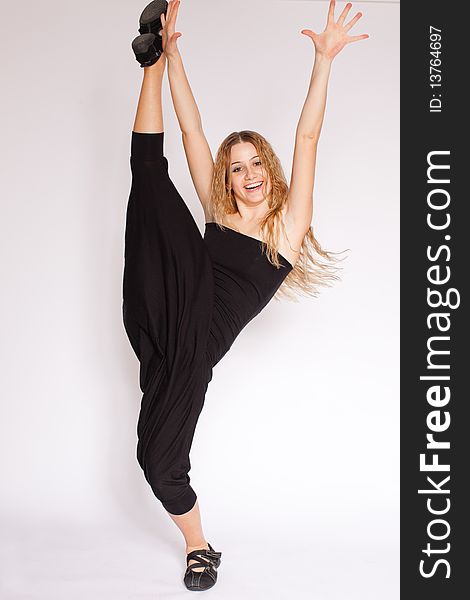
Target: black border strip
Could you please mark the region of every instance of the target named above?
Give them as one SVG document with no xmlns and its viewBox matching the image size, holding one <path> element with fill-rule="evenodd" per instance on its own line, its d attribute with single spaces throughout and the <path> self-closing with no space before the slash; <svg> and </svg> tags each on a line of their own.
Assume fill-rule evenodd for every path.
<svg viewBox="0 0 470 600">
<path fill-rule="evenodd" d="M 467 418 L 470 400 L 465 380 L 466 372 L 470 373 L 466 300 L 468 296 L 470 221 L 465 219 L 470 199 L 464 184 L 465 175 L 470 169 L 468 158 L 469 103 L 464 94 L 468 78 L 467 27 L 464 15 L 464 4 L 434 0 L 423 2 L 403 2 L 401 6 L 401 114 L 401 469 L 401 598 L 407 600 L 460 599 L 468 594 L 466 580 L 470 570 L 468 540 L 470 501 L 465 492 L 470 473 L 467 462 L 470 457 L 470 423 Z M 426 471 L 424 463 L 431 466 L 434 459 L 439 464 L 438 469 Z M 431 441 L 443 443 L 434 449 L 426 447 L 432 433 Z M 441 48 L 436 42 L 440 36 L 430 36 L 430 26 L 441 36 Z M 440 79 L 429 75 L 441 75 L 441 86 L 430 87 Z M 445 379 L 419 379 L 422 377 L 449 377 Z M 426 456 L 420 469 L 420 455 Z M 432 99 L 436 112 L 429 110 Z M 427 171 L 430 163 L 437 167 Z"/>
</svg>

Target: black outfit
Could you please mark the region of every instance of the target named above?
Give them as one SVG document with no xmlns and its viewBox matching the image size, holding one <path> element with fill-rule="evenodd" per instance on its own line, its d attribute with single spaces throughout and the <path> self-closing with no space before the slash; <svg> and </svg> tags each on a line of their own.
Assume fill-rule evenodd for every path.
<svg viewBox="0 0 470 600">
<path fill-rule="evenodd" d="M 215 223 L 207 223 L 203 239 L 191 213 L 170 179 L 167 160 L 163 153 L 164 133 L 139 133 L 132 131 L 130 160 L 132 181 L 126 216 L 122 311 L 125 329 L 133 349 L 140 362 L 140 387 L 143 393 L 137 428 L 137 459 L 154 493 L 167 511 L 173 514 L 183 514 L 193 507 L 197 497 L 190 484 L 190 448 L 213 368 L 226 353 L 240 332 L 262 309 L 270 300 L 293 267 L 285 258 L 279 255 L 282 266 L 278 269 L 262 253 L 262 242 L 232 229 L 220 230 Z"/>
</svg>

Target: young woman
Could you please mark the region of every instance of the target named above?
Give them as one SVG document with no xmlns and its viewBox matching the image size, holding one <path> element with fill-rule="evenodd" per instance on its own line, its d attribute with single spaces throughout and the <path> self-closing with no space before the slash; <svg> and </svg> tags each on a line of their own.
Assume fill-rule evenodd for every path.
<svg viewBox="0 0 470 600">
<path fill-rule="evenodd" d="M 232 132 L 222 143 L 214 160 L 204 134 L 200 115 L 189 85 L 177 45 L 176 19 L 181 1 L 154 0 L 144 10 L 140 18 L 139 36 L 131 43 L 137 60 L 145 71 L 131 141 L 132 184 L 126 213 L 125 256 L 123 287 L 123 319 L 128 338 L 140 362 L 140 386 L 143 394 L 137 429 L 138 436 L 137 457 L 152 490 L 181 531 L 186 541 L 187 568 L 183 579 L 188 590 L 207 589 L 215 584 L 221 556 L 207 541 L 203 533 L 196 493 L 190 485 L 190 448 L 213 368 L 229 349 L 240 332 L 278 292 L 317 294 L 317 285 L 328 285 L 336 278 L 333 256 L 320 247 L 311 230 L 316 153 L 325 107 L 329 74 L 333 59 L 347 43 L 368 37 L 347 35 L 362 13 L 344 23 L 352 4 L 348 3 L 336 22 L 334 18 L 335 1 L 330 2 L 326 28 L 321 34 L 302 30 L 315 43 L 315 60 L 308 94 L 297 127 L 291 182 L 288 186 L 279 161 L 267 139 L 253 131 Z M 166 65 L 174 105 L 193 184 L 203 207 L 206 222 L 204 238 L 169 176 L 167 159 L 164 155 L 164 132 L 161 100 L 162 80 Z"/>
</svg>

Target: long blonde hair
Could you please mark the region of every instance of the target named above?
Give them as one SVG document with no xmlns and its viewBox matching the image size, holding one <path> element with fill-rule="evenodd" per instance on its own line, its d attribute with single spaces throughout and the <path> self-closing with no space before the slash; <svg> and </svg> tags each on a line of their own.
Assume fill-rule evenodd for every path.
<svg viewBox="0 0 470 600">
<path fill-rule="evenodd" d="M 224 230 L 225 215 L 237 213 L 238 209 L 231 186 L 231 174 L 230 163 L 232 146 L 238 143 L 251 142 L 255 147 L 265 170 L 270 175 L 272 190 L 267 200 L 270 207 L 260 225 L 261 235 L 264 242 L 263 248 L 269 261 L 278 268 L 282 267 L 277 252 L 281 227 L 285 231 L 281 212 L 287 202 L 289 188 L 282 166 L 271 145 L 262 135 L 250 130 L 230 133 L 222 142 L 216 154 L 211 188 L 210 209 L 215 222 Z M 316 297 L 319 293 L 319 286 L 330 286 L 339 278 L 335 273 L 340 269 L 334 264 L 340 260 L 333 255 L 338 253 L 324 251 L 315 236 L 311 225 L 302 242 L 299 258 L 294 267 L 285 279 L 274 297 L 277 301 L 283 297 L 297 302 L 297 294 Z"/>
</svg>

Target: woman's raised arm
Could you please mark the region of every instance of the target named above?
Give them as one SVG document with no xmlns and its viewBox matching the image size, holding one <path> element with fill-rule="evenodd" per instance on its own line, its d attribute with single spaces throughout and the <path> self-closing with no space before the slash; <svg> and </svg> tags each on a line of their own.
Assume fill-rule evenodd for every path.
<svg viewBox="0 0 470 600">
<path fill-rule="evenodd" d="M 198 196 L 204 209 L 206 220 L 211 220 L 208 210 L 213 169 L 214 163 L 210 148 L 204 135 L 201 117 L 184 69 L 182 58 L 177 47 L 177 39 L 183 34 L 174 31 L 180 2 L 180 0 L 170 0 L 167 12 L 167 19 L 163 14 L 161 19 L 163 24 L 162 40 L 163 50 L 168 60 L 168 74 L 172 99 L 175 111 L 182 134 L 184 148 L 191 176 Z"/>
<path fill-rule="evenodd" d="M 320 34 L 304 29 L 301 33 L 306 35 L 313 40 L 315 47 L 315 60 L 307 97 L 297 127 L 291 180 L 287 205 L 286 217 L 295 231 L 306 232 L 310 227 L 313 214 L 313 194 L 317 147 L 325 111 L 328 83 L 331 66 L 333 59 L 347 43 L 368 38 L 367 34 L 356 36 L 348 36 L 347 33 L 363 14 L 359 12 L 348 24 L 343 25 L 352 4 L 347 3 L 336 23 L 334 19 L 335 0 L 330 0 L 326 29 Z"/>
</svg>

